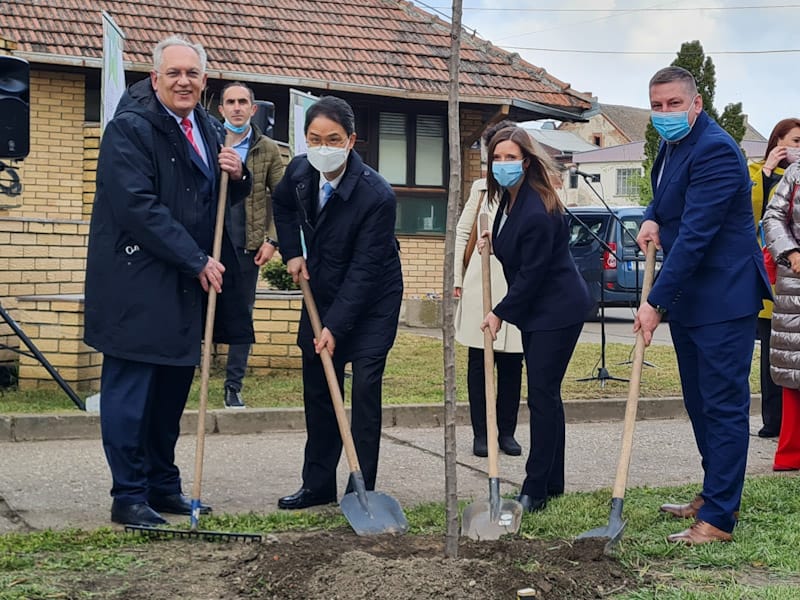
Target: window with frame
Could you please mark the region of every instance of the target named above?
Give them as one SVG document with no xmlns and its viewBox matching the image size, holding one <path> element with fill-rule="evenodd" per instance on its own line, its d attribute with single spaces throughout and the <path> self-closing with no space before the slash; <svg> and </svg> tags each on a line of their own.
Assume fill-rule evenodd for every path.
<svg viewBox="0 0 800 600">
<path fill-rule="evenodd" d="M 407 234 L 444 234 L 446 222 L 446 205 L 447 201 L 445 185 L 447 152 L 446 121 L 444 116 L 393 112 L 380 112 L 378 119 L 378 171 L 395 189 L 398 201 L 396 232 Z"/>
<path fill-rule="evenodd" d="M 637 168 L 616 169 L 616 195 L 629 197 L 633 196 L 637 196 L 639 192 L 638 181 L 641 176 L 641 170 Z"/>
</svg>

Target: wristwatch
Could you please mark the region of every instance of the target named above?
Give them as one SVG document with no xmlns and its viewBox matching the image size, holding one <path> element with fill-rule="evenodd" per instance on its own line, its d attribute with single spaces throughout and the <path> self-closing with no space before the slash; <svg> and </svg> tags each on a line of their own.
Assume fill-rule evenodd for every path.
<svg viewBox="0 0 800 600">
<path fill-rule="evenodd" d="M 667 309 L 657 304 L 656 304 L 649 300 L 647 300 L 647 303 L 658 312 L 658 314 L 662 316 L 666 314 L 667 313 Z"/>
<path fill-rule="evenodd" d="M 268 243 L 273 246 L 277 249 L 279 248 L 279 245 L 277 241 L 272 239 L 268 237 L 266 237 L 265 240 L 266 243 Z"/>
</svg>

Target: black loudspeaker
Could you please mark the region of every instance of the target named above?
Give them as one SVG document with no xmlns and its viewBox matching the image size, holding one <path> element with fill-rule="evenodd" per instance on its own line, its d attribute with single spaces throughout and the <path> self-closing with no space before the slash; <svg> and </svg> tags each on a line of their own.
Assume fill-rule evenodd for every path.
<svg viewBox="0 0 800 600">
<path fill-rule="evenodd" d="M 256 100 L 255 104 L 258 108 L 250 121 L 257 126 L 266 136 L 272 138 L 273 136 L 275 117 L 275 107 L 274 103 L 267 101 L 260 101 Z"/>
<path fill-rule="evenodd" d="M 0 55 L 0 158 L 19 159 L 26 157 L 29 153 L 30 108 L 30 93 L 29 89 L 30 71 L 28 62 L 16 57 Z"/>
</svg>

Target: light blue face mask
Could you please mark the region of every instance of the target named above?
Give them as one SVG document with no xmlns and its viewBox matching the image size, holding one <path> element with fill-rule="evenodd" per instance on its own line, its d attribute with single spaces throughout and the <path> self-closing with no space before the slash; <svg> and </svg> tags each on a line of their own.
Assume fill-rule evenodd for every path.
<svg viewBox="0 0 800 600">
<path fill-rule="evenodd" d="M 250 121 L 245 122 L 242 126 L 238 127 L 234 125 L 229 121 L 226 118 L 224 122 L 224 127 L 234 133 L 239 134 L 244 133 L 250 126 Z"/>
<path fill-rule="evenodd" d="M 495 161 L 492 165 L 492 173 L 498 184 L 504 188 L 514 187 L 521 180 L 524 174 L 523 161 Z"/>
<path fill-rule="evenodd" d="M 690 133 L 691 129 L 688 116 L 689 110 L 677 112 L 663 112 L 651 111 L 651 121 L 658 134 L 667 142 L 678 142 Z"/>
</svg>

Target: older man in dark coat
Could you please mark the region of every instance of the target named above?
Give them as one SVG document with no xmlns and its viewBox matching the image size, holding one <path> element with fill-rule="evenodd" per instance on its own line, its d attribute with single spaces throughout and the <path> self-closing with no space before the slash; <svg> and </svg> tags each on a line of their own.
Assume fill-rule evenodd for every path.
<svg viewBox="0 0 800 600">
<path fill-rule="evenodd" d="M 204 302 L 209 286 L 221 293 L 224 265 L 210 256 L 221 169 L 229 173 L 231 197 L 242 200 L 251 187 L 238 154 L 231 148 L 220 149 L 218 132 L 198 102 L 206 81 L 206 54 L 201 46 L 173 36 L 156 45 L 151 78 L 133 85 L 125 94 L 103 135 L 98 164 L 97 185 L 89 236 L 85 296 L 85 342 L 104 353 L 101 383 L 101 424 L 104 448 L 113 478 L 111 519 L 119 523 L 154 525 L 166 522 L 156 511 L 189 515 L 191 505 L 182 494 L 179 470 L 174 463 L 174 449 L 179 433 L 179 424 L 200 352 Z M 224 293 L 219 300 L 226 342 L 253 342 L 252 325 L 244 302 L 224 304 Z M 241 319 L 226 313 L 239 308 Z"/>
</svg>

